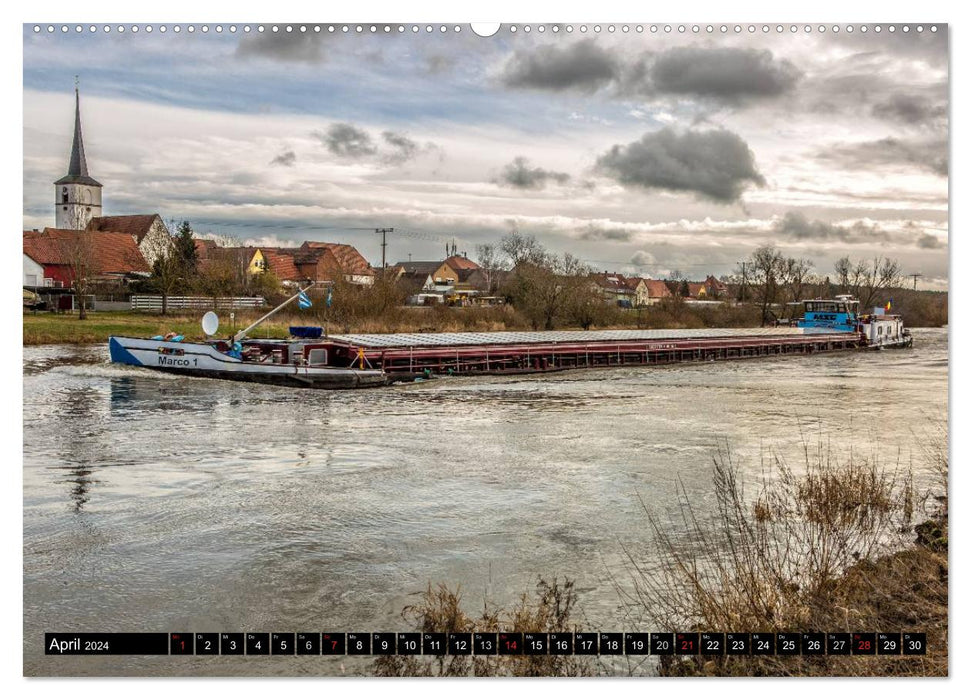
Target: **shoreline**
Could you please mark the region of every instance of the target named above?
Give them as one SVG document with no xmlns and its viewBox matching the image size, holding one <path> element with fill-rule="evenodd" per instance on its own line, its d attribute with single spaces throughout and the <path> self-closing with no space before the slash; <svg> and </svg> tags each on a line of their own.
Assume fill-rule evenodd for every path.
<svg viewBox="0 0 971 700">
<path fill-rule="evenodd" d="M 190 316 L 180 314 L 167 316 L 137 312 L 96 312 L 90 312 L 86 320 L 79 320 L 76 314 L 34 313 L 24 312 L 22 324 L 22 345 L 94 345 L 106 343 L 109 336 L 148 337 L 174 332 L 184 335 L 187 341 L 204 340 L 200 325 L 201 314 Z M 454 318 L 436 313 L 418 323 L 402 323 L 393 327 L 380 323 L 359 323 L 341 327 L 331 323 L 331 333 L 403 333 L 532 331 L 531 326 L 515 323 L 479 323 L 456 314 Z M 260 327 L 259 337 L 287 337 L 289 325 L 312 325 L 321 324 L 318 319 L 291 316 L 283 319 L 269 321 Z M 596 326 L 596 330 L 663 328 L 667 329 L 731 327 L 758 328 L 758 325 L 708 325 L 668 324 L 658 325 L 641 323 L 603 326 Z M 217 336 L 221 337 L 243 328 L 257 318 L 256 314 L 237 315 L 234 325 L 222 325 Z M 554 330 L 582 330 L 578 328 L 562 327 Z M 942 325 L 925 328 L 947 328 Z"/>
</svg>

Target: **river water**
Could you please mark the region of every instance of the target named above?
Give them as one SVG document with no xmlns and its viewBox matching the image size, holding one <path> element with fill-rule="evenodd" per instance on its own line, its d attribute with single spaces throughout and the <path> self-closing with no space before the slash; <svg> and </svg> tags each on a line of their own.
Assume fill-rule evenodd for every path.
<svg viewBox="0 0 971 700">
<path fill-rule="evenodd" d="M 333 658 L 44 657 L 44 631 L 411 631 L 399 613 L 431 582 L 460 586 L 468 613 L 477 614 L 485 600 L 508 606 L 543 577 L 569 576 L 579 591 L 579 615 L 586 629 L 635 630 L 617 587 L 627 585 L 626 550 L 649 553 L 651 536 L 641 501 L 676 528 L 678 482 L 701 510 L 711 501 L 711 456 L 727 445 L 754 474 L 766 449 L 799 459 L 800 432 L 839 443 L 876 444 L 886 464 L 913 464 L 921 477 L 922 443 L 947 420 L 947 329 L 916 329 L 914 349 L 645 368 L 576 371 L 541 377 L 452 378 L 374 390 L 334 393 L 172 377 L 141 369 L 110 365 L 103 347 L 40 346 L 24 348 L 24 670 L 27 675 L 366 674 L 365 661 Z"/>
</svg>

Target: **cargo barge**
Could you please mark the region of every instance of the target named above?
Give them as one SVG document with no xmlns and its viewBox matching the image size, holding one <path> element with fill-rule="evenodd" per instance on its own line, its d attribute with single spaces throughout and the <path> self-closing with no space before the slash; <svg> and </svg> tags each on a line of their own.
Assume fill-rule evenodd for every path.
<svg viewBox="0 0 971 700">
<path fill-rule="evenodd" d="M 643 366 L 824 353 L 867 348 L 905 346 L 912 342 L 899 317 L 876 313 L 860 317 L 852 299 L 843 298 L 805 301 L 802 318 L 769 328 L 747 328 L 458 333 L 326 334 L 318 327 L 292 327 L 289 339 L 250 339 L 246 334 L 285 304 L 227 340 L 211 339 L 198 343 L 183 342 L 181 337 L 157 337 L 149 339 L 114 337 L 109 339 L 111 361 L 182 374 L 316 388 L 349 388 L 374 386 L 435 376 L 525 374 L 548 373 L 572 369 Z M 219 320 L 210 311 L 202 325 L 208 337 L 214 335 Z"/>
</svg>

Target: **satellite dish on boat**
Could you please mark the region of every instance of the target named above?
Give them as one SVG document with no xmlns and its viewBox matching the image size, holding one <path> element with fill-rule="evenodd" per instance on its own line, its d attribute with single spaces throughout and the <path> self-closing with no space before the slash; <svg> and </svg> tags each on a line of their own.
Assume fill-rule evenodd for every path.
<svg viewBox="0 0 971 700">
<path fill-rule="evenodd" d="M 219 319 L 216 313 L 212 311 L 208 311 L 203 317 L 201 323 L 204 333 L 208 336 L 212 336 L 216 334 L 219 326 Z"/>
</svg>

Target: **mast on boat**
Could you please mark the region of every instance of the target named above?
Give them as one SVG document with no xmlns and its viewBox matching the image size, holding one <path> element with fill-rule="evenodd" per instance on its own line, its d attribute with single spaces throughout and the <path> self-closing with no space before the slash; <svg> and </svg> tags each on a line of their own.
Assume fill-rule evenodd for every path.
<svg viewBox="0 0 971 700">
<path fill-rule="evenodd" d="M 247 335 L 251 331 L 306 292 L 318 284 L 317 282 L 313 282 L 304 288 L 299 290 L 297 293 L 263 316 L 247 327 L 236 333 L 233 337 L 233 342 L 241 342 Z"/>
</svg>

